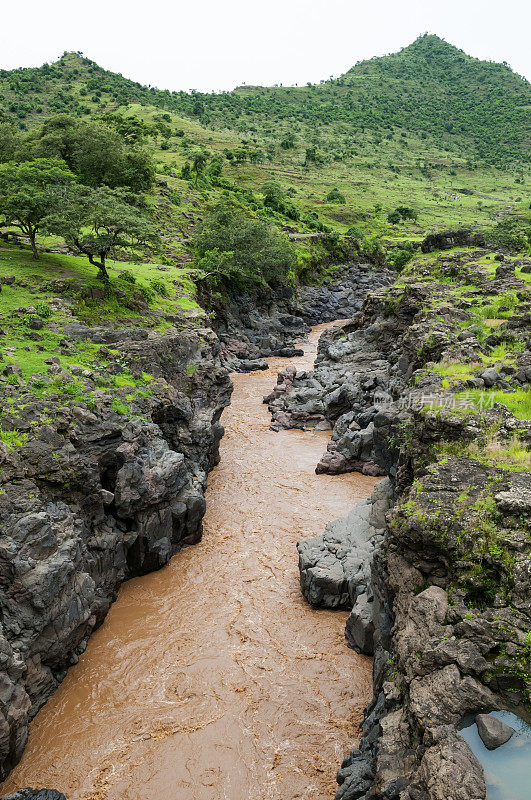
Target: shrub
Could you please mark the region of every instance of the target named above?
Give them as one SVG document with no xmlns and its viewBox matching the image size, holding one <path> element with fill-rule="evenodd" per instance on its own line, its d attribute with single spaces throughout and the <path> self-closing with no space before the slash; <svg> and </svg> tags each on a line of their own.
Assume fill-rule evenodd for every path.
<svg viewBox="0 0 531 800">
<path fill-rule="evenodd" d="M 35 307 L 37 315 L 42 318 L 45 319 L 49 318 L 52 314 L 52 311 L 49 305 L 43 301 L 35 303 Z"/>
<path fill-rule="evenodd" d="M 401 271 L 412 258 L 417 248 L 413 243 L 406 243 L 401 247 L 395 249 L 388 253 L 387 258 L 387 262 L 397 271 Z"/>
<path fill-rule="evenodd" d="M 399 206 L 393 211 L 388 214 L 387 219 L 389 223 L 394 224 L 398 224 L 402 220 L 416 220 L 418 217 L 418 212 L 414 209 L 410 207 L 404 206 Z"/>
<path fill-rule="evenodd" d="M 387 216 L 387 221 L 391 224 L 398 224 L 401 220 L 401 216 L 399 212 L 395 210 L 396 211 L 390 212 Z"/>
<path fill-rule="evenodd" d="M 293 132 L 290 132 L 285 135 L 280 144 L 282 148 L 286 150 L 294 148 L 296 140 L 295 136 Z"/>
<path fill-rule="evenodd" d="M 525 250 L 530 247 L 531 239 L 531 228 L 525 221 L 514 217 L 507 217 L 499 222 L 486 232 L 485 237 L 487 243 L 494 246 L 517 252 Z"/>
<path fill-rule="evenodd" d="M 418 212 L 414 209 L 410 207 L 400 206 L 395 210 L 399 213 L 403 220 L 416 220 L 418 217 Z"/>
<path fill-rule="evenodd" d="M 337 188 L 333 188 L 328 194 L 326 198 L 328 202 L 335 202 L 343 204 L 347 203 L 346 202 L 346 198 Z"/>
<path fill-rule="evenodd" d="M 119 279 L 126 282 L 133 284 L 137 283 L 136 282 L 136 276 L 128 270 L 124 270 L 119 276 Z"/>
<path fill-rule="evenodd" d="M 163 280 L 159 279 L 153 279 L 149 281 L 151 287 L 154 292 L 163 296 L 168 296 L 167 288 Z"/>
</svg>

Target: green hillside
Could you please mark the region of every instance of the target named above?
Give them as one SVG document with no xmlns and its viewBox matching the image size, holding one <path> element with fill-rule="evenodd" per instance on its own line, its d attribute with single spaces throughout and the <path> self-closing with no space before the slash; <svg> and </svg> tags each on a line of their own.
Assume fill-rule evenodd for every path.
<svg viewBox="0 0 531 800">
<path fill-rule="evenodd" d="M 0 307 L 4 358 L 17 360 L 22 374 L 9 376 L 10 386 L 46 369 L 47 360 L 59 353 L 66 362 L 91 371 L 118 353 L 103 355 L 95 345 L 64 343 L 62 329 L 68 321 L 149 328 L 153 335 L 204 319 L 197 302 L 216 309 L 230 291 L 282 283 L 317 282 L 356 252 L 367 261 L 403 268 L 428 232 L 463 227 L 486 231 L 499 227 L 496 245 L 521 253 L 530 246 L 527 107 L 530 95 L 529 84 L 505 66 L 475 60 L 434 36 L 422 37 L 399 53 L 357 64 L 341 78 L 305 87 L 240 87 L 231 93 L 211 94 L 159 91 L 104 70 L 78 53 L 67 53 L 51 66 L 0 72 Z M 109 386 L 132 393 L 150 391 L 145 381 L 124 375 L 110 378 Z M 28 205 L 35 206 L 40 227 L 23 228 Z M 82 391 L 77 384 L 64 391 Z"/>
<path fill-rule="evenodd" d="M 503 65 L 474 59 L 436 36 L 427 35 L 395 54 L 358 63 L 341 78 L 301 87 L 268 87 L 242 86 L 233 91 L 215 94 L 164 91 L 145 86 L 103 69 L 78 53 L 65 53 L 56 63 L 0 72 L 0 161 L 29 158 L 24 148 L 10 148 L 11 138 L 39 135 L 45 120 L 65 113 L 75 120 L 99 123 L 119 132 L 126 144 L 151 152 L 158 181 L 147 197 L 151 213 L 162 235 L 166 259 L 184 261 L 191 259 L 189 240 L 206 206 L 221 200 L 234 202 L 245 211 L 291 231 L 293 236 L 330 232 L 377 239 L 391 247 L 404 241 L 418 241 L 429 231 L 466 226 L 485 230 L 506 216 L 528 217 L 529 112 L 531 92 L 529 83 Z M 196 176 L 187 167 L 199 149 L 209 166 Z M 281 200 L 270 203 L 264 191 L 264 185 L 274 180 Z M 410 209 L 411 216 L 397 217 L 396 208 Z M 37 154 L 64 157 L 61 150 Z"/>
<path fill-rule="evenodd" d="M 360 146 L 359 138 L 365 139 L 372 134 L 384 136 L 408 132 L 433 141 L 443 151 L 464 155 L 501 166 L 529 162 L 531 93 L 529 83 L 503 65 L 472 58 L 434 35 L 425 35 L 398 53 L 362 62 L 337 79 L 303 87 L 240 87 L 234 91 L 214 94 L 163 91 L 146 87 L 103 69 L 79 54 L 67 53 L 54 64 L 35 68 L 0 72 L 0 94 L 5 112 L 31 126 L 43 115 L 54 113 L 90 114 L 136 103 L 150 105 L 198 120 L 202 125 L 219 129 L 229 128 L 249 136 L 251 141 L 283 139 L 284 132 L 294 130 L 325 145 L 334 139 L 334 157 L 356 155 Z"/>
</svg>

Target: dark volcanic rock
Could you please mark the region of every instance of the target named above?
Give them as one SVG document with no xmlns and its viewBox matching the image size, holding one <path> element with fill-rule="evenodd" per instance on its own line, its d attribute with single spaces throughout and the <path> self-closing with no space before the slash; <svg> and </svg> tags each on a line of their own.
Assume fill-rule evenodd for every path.
<svg viewBox="0 0 531 800">
<path fill-rule="evenodd" d="M 311 603 L 352 609 L 346 627 L 347 642 L 358 651 L 374 654 L 374 698 L 365 711 L 359 750 L 353 750 L 339 772 L 337 800 L 484 800 L 486 791 L 482 768 L 457 729 L 462 717 L 530 698 L 528 637 L 531 619 L 530 580 L 531 474 L 525 464 L 531 440 L 531 421 L 517 418 L 503 403 L 476 403 L 491 396 L 490 388 L 528 392 L 531 381 L 529 290 L 515 272 L 515 262 L 500 260 L 494 277 L 483 268 L 485 250 L 423 258 L 399 286 L 371 293 L 352 320 L 323 334 L 313 372 L 285 369 L 266 401 L 272 414 L 272 428 L 332 426 L 332 437 L 316 471 L 334 473 L 352 470 L 389 474 L 396 498 L 376 536 L 363 537 L 368 528 L 362 504 L 345 521 L 330 524 L 322 536 L 298 545 L 302 591 Z M 518 300 L 514 313 L 485 337 L 475 324 L 475 309 L 510 289 Z M 424 250 L 471 243 L 466 232 L 450 233 L 426 240 Z M 452 374 L 454 364 L 468 365 L 471 374 L 463 380 Z M 522 446 L 522 459 L 510 463 L 511 442 Z M 511 358 L 494 358 L 494 348 L 505 344 Z M 462 402 L 470 389 L 473 402 Z"/>
<path fill-rule="evenodd" d="M 440 233 L 429 234 L 421 244 L 421 249 L 424 254 L 436 250 L 444 250 L 459 246 L 477 246 L 482 247 L 485 243 L 485 239 L 481 233 L 474 232 L 468 229 L 460 229 L 456 231 L 450 230 Z"/>
<path fill-rule="evenodd" d="M 66 796 L 57 790 L 25 788 L 14 793 L 3 797 L 2 800 L 66 800 Z"/>
<path fill-rule="evenodd" d="M 291 290 L 283 289 L 277 292 L 262 289 L 257 295 L 239 296 L 217 311 L 215 325 L 221 344 L 222 359 L 230 371 L 247 371 L 263 368 L 261 359 L 271 356 L 292 357 L 303 353 L 294 346 L 304 340 L 312 325 L 350 317 L 361 309 L 363 301 L 368 291 L 389 284 L 393 276 L 390 271 L 365 264 L 350 264 L 338 268 L 321 286 L 299 286 L 295 295 Z"/>
<path fill-rule="evenodd" d="M 358 596 L 370 594 L 370 575 L 373 552 L 382 543 L 385 524 L 385 513 L 391 504 L 392 490 L 389 480 L 386 479 L 378 484 L 370 499 L 359 504 L 346 518 L 329 523 L 323 535 L 301 542 L 297 545 L 302 592 L 308 601 L 313 605 L 331 608 L 352 608 Z"/>
</svg>

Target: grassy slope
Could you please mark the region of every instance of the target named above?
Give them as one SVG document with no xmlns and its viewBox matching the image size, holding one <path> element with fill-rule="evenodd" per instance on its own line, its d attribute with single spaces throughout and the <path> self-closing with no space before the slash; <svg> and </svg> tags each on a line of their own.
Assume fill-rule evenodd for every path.
<svg viewBox="0 0 531 800">
<path fill-rule="evenodd" d="M 190 260 L 188 239 L 206 204 L 228 195 L 278 222 L 303 231 L 312 230 L 303 222 L 298 223 L 262 208 L 260 187 L 271 178 L 279 182 L 303 215 L 313 213 L 332 230 L 344 232 L 353 225 L 363 233 L 375 232 L 389 240 L 420 239 L 428 230 L 462 226 L 485 227 L 507 212 L 525 214 L 529 207 L 521 146 L 526 136 L 522 112 L 529 100 L 529 85 L 504 66 L 473 60 L 435 37 L 424 37 L 397 54 L 357 64 L 343 78 L 308 87 L 241 87 L 233 93 L 210 95 L 158 92 L 104 70 L 76 53 L 65 54 L 57 63 L 39 68 L 0 71 L 0 109 L 26 129 L 38 124 L 52 113 L 64 112 L 95 118 L 108 111 L 137 117 L 150 124 L 163 122 L 170 131 L 148 138 L 158 166 L 159 182 L 149 202 L 166 244 L 161 264 L 133 265 L 137 286 L 119 281 L 124 303 L 113 293 L 100 302 L 86 297 L 88 290 L 99 285 L 87 260 L 61 254 L 46 254 L 35 264 L 24 248 L 0 247 L 0 273 L 17 277 L 16 287 L 5 286 L 0 296 L 0 313 L 12 347 L 7 360 L 19 360 L 26 375 L 44 368 L 44 358 L 59 348 L 61 319 L 52 317 L 59 330 L 45 332 L 40 351 L 28 336 L 29 331 L 18 308 L 47 301 L 53 293 L 50 278 L 66 279 L 78 319 L 91 323 L 103 318 L 118 324 L 143 324 L 163 330 L 169 323 L 163 317 L 180 308 L 194 309 L 193 286 L 182 266 Z M 223 161 L 223 176 L 235 191 L 204 184 L 198 187 L 178 177 L 183 164 L 198 145 L 211 153 L 262 151 L 263 163 Z M 147 315 L 129 301 L 152 281 L 163 278 L 170 295 L 152 294 Z M 410 205 L 419 211 L 418 221 L 389 226 L 385 216 L 398 205 Z M 500 170 L 495 164 L 504 146 L 511 147 L 510 170 Z M 89 364 L 94 356 L 88 344 L 83 351 L 64 358 Z M 346 203 L 329 203 L 325 196 L 336 186 L 345 195 Z M 287 131 L 295 132 L 295 146 L 286 150 L 280 144 Z M 306 163 L 306 148 L 315 146 L 319 161 Z M 46 239 L 42 244 L 55 248 L 61 243 Z M 111 276 L 126 267 L 111 264 Z"/>
<path fill-rule="evenodd" d="M 101 294 L 102 284 L 96 278 L 94 269 L 86 259 L 62 254 L 43 253 L 38 261 L 34 261 L 28 249 L 23 247 L 0 245 L 0 275 L 14 277 L 15 283 L 11 285 L 2 284 L 0 295 L 0 327 L 4 333 L 0 340 L 5 364 L 16 362 L 20 365 L 25 379 L 36 373 L 46 373 L 46 357 L 59 355 L 64 367 L 74 364 L 93 369 L 105 367 L 98 346 L 86 341 L 74 343 L 72 349 L 67 351 L 62 345 L 64 323 L 77 320 L 90 325 L 109 322 L 120 327 L 130 326 L 147 328 L 162 333 L 171 325 L 170 320 L 176 324 L 199 311 L 194 295 L 194 287 L 187 269 L 150 264 L 134 264 L 136 283 L 132 284 L 119 276 L 129 272 L 123 262 L 108 262 L 112 285 L 105 297 L 92 297 L 92 289 Z M 38 316 L 42 317 L 46 327 L 35 333 L 28 324 L 30 319 Z M 153 290 L 153 281 L 163 281 L 165 294 Z M 118 352 L 111 349 L 111 361 Z"/>
</svg>

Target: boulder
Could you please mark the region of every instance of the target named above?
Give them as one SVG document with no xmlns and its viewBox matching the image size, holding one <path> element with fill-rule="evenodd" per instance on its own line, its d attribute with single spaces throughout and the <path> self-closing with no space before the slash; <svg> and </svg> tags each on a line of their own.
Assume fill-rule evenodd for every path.
<svg viewBox="0 0 531 800">
<path fill-rule="evenodd" d="M 492 750 L 497 748 L 505 743 L 512 737 L 515 732 L 513 728 L 497 718 L 489 714 L 477 714 L 475 721 L 479 735 L 487 749 Z"/>
<path fill-rule="evenodd" d="M 331 608 L 352 608 L 358 596 L 365 593 L 367 601 L 371 599 L 370 588 L 370 576 L 372 560 L 383 539 L 384 516 L 391 502 L 393 491 L 389 479 L 383 479 L 375 488 L 371 497 L 354 508 L 348 517 L 329 523 L 321 536 L 298 543 L 301 589 L 309 604 Z M 365 646 L 370 647 L 369 609 L 362 614 L 366 629 L 367 641 Z"/>
<path fill-rule="evenodd" d="M 373 601 L 369 599 L 367 593 L 362 593 L 357 597 L 353 608 L 347 620 L 345 634 L 348 645 L 357 652 L 367 655 L 374 655 L 374 605 Z"/>
</svg>

